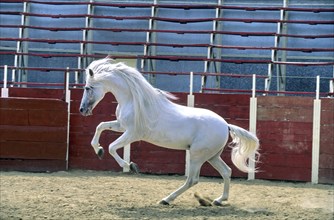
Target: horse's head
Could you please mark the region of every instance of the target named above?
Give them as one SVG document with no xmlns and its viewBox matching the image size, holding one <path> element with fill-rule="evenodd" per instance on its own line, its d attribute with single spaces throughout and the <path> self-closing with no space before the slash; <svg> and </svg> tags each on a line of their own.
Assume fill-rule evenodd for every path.
<svg viewBox="0 0 334 220">
<path fill-rule="evenodd" d="M 104 97 L 105 93 L 103 86 L 103 84 L 97 80 L 92 69 L 88 68 L 86 70 L 86 83 L 85 87 L 79 110 L 82 115 L 85 116 L 92 115 L 92 111 L 96 106 L 102 99 Z"/>
</svg>

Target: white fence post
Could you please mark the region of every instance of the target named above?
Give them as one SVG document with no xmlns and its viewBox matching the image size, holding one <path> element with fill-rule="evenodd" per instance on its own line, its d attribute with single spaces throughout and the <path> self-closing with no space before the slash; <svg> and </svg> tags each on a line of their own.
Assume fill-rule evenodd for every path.
<svg viewBox="0 0 334 220">
<path fill-rule="evenodd" d="M 253 74 L 252 87 L 252 96 L 250 99 L 250 104 L 249 123 L 249 131 L 256 135 L 256 131 L 257 113 L 257 107 L 256 88 L 256 76 L 257 75 Z M 249 166 L 253 169 L 255 169 L 255 154 L 253 154 L 249 159 Z M 254 180 L 255 178 L 255 172 L 249 172 L 248 175 L 248 180 Z"/>
<path fill-rule="evenodd" d="M 311 180 L 313 184 L 318 184 L 319 174 L 319 164 L 320 144 L 320 131 L 321 111 L 321 100 L 319 99 L 320 83 L 320 76 L 318 75 L 316 79 L 316 99 L 314 100 L 313 115 L 313 127 L 312 148 L 312 172 L 311 174 L 312 178 Z"/>
<path fill-rule="evenodd" d="M 4 98 L 8 98 L 9 96 L 9 94 L 7 86 L 7 79 L 8 67 L 6 64 L 4 67 L 4 77 L 3 88 L 1 90 L 1 97 Z"/>
<path fill-rule="evenodd" d="M 194 103 L 193 86 L 193 72 L 190 72 L 190 88 L 189 86 L 190 90 L 189 95 L 187 97 L 187 106 L 190 107 L 194 107 Z M 186 150 L 186 156 L 185 160 L 186 158 L 185 171 L 185 176 L 188 176 L 189 172 L 190 155 L 189 150 Z"/>
<path fill-rule="evenodd" d="M 70 126 L 70 108 L 71 96 L 71 92 L 69 88 L 69 71 L 69 67 L 67 67 L 65 74 L 65 101 L 68 105 L 68 110 L 67 108 L 68 113 L 67 124 L 67 144 L 66 161 L 66 170 L 70 169 L 69 168 L 69 144 Z"/>
</svg>

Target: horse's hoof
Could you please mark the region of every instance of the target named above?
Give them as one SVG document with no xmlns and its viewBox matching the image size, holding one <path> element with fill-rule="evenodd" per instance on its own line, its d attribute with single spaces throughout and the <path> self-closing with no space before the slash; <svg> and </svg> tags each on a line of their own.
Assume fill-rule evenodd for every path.
<svg viewBox="0 0 334 220">
<path fill-rule="evenodd" d="M 130 171 L 134 173 L 139 174 L 140 170 L 139 172 L 139 168 L 137 164 L 132 162 L 130 164 Z"/>
<path fill-rule="evenodd" d="M 163 200 L 162 199 L 159 203 L 159 204 L 164 205 L 169 205 L 169 203 L 167 201 Z"/>
<path fill-rule="evenodd" d="M 221 206 L 219 207 L 223 206 L 223 204 L 215 200 L 212 202 L 212 205 L 217 206 Z"/>
<path fill-rule="evenodd" d="M 98 156 L 100 160 L 102 160 L 104 155 L 104 149 L 101 147 L 99 147 L 99 149 L 97 153 L 97 157 Z"/>
</svg>

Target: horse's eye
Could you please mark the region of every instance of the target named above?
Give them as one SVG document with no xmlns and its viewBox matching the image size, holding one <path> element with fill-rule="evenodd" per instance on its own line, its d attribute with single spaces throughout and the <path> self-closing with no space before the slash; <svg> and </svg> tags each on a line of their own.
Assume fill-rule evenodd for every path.
<svg viewBox="0 0 334 220">
<path fill-rule="evenodd" d="M 85 87 L 85 90 L 88 91 L 93 88 L 89 87 Z"/>
</svg>

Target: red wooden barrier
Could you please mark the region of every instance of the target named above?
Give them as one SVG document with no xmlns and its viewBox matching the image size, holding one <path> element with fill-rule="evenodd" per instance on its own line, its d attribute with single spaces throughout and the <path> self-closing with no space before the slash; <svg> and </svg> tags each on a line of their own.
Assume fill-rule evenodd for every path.
<svg viewBox="0 0 334 220">
<path fill-rule="evenodd" d="M 60 100 L 21 98 L 0 98 L 0 170 L 44 171 L 49 171 L 66 170 L 67 139 L 67 104 Z"/>
<path fill-rule="evenodd" d="M 14 168 L 29 171 L 54 170 L 65 169 L 64 153 L 66 149 L 65 128 L 67 107 L 65 102 L 58 100 L 48 100 L 44 98 L 63 98 L 63 91 L 55 89 L 37 89 L 9 88 L 10 97 L 36 97 L 40 99 L 12 99 L 1 99 L 0 106 L 0 169 Z M 266 96 L 258 97 L 257 120 L 257 134 L 260 140 L 260 151 L 261 155 L 259 166 L 261 172 L 256 174 L 256 178 L 267 179 L 302 181 L 311 181 L 312 144 L 313 98 L 307 97 L 288 97 Z M 104 160 L 99 160 L 90 145 L 96 127 L 100 122 L 116 119 L 114 114 L 117 104 L 112 94 L 107 94 L 94 111 L 94 116 L 82 117 L 78 111 L 82 95 L 83 89 L 72 89 L 71 96 L 69 169 L 84 169 L 121 171 L 121 169 L 112 157 L 106 152 Z M 185 152 L 161 148 L 142 141 L 131 144 L 131 160 L 139 164 L 142 172 L 158 174 L 184 174 L 185 162 Z M 195 106 L 210 109 L 225 118 L 227 122 L 248 129 L 249 125 L 249 96 L 232 94 L 195 94 Z M 334 178 L 334 99 L 322 99 L 320 150 L 319 183 L 334 183 Z M 118 132 L 104 131 L 101 136 L 100 142 L 107 152 L 110 143 L 120 136 Z M 233 177 L 246 177 L 247 175 L 237 170 L 233 165 L 230 159 L 230 150 L 227 146 L 222 154 L 222 158 L 233 170 Z M 200 175 L 211 176 L 220 176 L 209 164 L 204 164 Z M 179 98 L 178 103 L 186 105 L 186 93 L 175 93 Z M 122 149 L 118 152 L 122 155 Z M 42 156 L 45 160 L 40 160 Z"/>
<path fill-rule="evenodd" d="M 320 148 L 319 169 L 319 183 L 329 183 L 334 184 L 334 99 L 321 99 L 321 116 L 320 139 Z"/>
<path fill-rule="evenodd" d="M 256 178 L 266 179 L 270 179 L 306 181 L 311 181 L 312 145 L 313 98 L 303 97 L 258 97 L 257 132 L 260 142 L 260 146 L 262 155 L 260 159 L 261 163 L 259 164 L 261 172 L 256 174 Z"/>
</svg>

